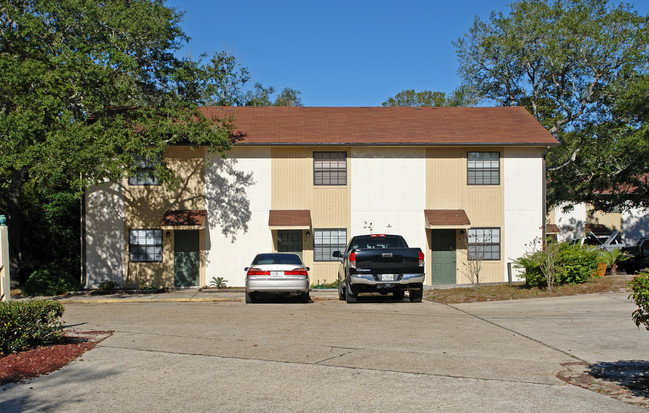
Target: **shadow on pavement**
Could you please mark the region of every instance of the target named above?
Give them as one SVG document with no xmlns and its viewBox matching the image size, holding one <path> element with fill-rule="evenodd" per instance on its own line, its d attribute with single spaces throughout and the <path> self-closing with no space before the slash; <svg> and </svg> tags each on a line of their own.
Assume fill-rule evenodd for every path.
<svg viewBox="0 0 649 413">
<path fill-rule="evenodd" d="M 615 362 L 603 362 L 590 365 L 589 370 L 589 374 L 597 379 L 615 383 L 627 388 L 634 396 L 645 398 L 649 398 L 649 361 L 643 360 L 623 360 Z"/>
</svg>

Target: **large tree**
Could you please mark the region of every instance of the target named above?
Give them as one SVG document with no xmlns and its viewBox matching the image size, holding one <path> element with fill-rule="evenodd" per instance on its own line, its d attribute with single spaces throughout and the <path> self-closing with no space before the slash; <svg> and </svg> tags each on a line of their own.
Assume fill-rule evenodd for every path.
<svg viewBox="0 0 649 413">
<path fill-rule="evenodd" d="M 493 12 L 487 22 L 477 18 L 471 28 L 455 43 L 464 85 L 475 91 L 482 101 L 505 106 L 525 106 L 563 144 L 548 154 L 549 180 L 548 200 L 551 204 L 588 201 L 605 210 L 625 200 L 631 201 L 627 205 L 649 206 L 649 182 L 642 176 L 648 172 L 649 148 L 647 130 L 647 92 L 649 48 L 648 17 L 640 15 L 625 4 L 613 4 L 606 0 L 518 0 L 513 3 L 508 14 Z"/>
<path fill-rule="evenodd" d="M 208 146 L 212 151 L 221 152 L 230 147 L 230 125 L 205 118 L 197 111 L 197 102 L 186 94 L 180 86 L 188 81 L 192 62 L 176 58 L 174 53 L 187 38 L 179 26 L 183 14 L 165 6 L 162 0 L 110 0 L 99 2 L 87 0 L 1 0 L 0 6 L 0 180 L 7 197 L 13 274 L 20 264 L 23 214 L 23 188 L 30 182 L 30 191 L 54 192 L 64 190 L 80 193 L 88 185 L 107 181 L 118 182 L 133 172 L 142 159 L 160 159 L 166 147 L 178 142 Z M 157 162 L 155 172 L 161 182 L 174 183 L 174 174 L 161 162 Z"/>
<path fill-rule="evenodd" d="M 241 65 L 234 56 L 224 51 L 215 53 L 208 61 L 204 61 L 206 56 L 202 55 L 198 61 L 187 61 L 185 66 L 178 76 L 181 85 L 179 89 L 181 94 L 189 100 L 195 101 L 204 106 L 303 106 L 300 97 L 301 92 L 289 87 L 285 88 L 275 96 L 275 88 L 271 86 L 265 87 L 257 81 L 251 89 L 248 84 L 252 79 L 248 68 Z"/>
</svg>

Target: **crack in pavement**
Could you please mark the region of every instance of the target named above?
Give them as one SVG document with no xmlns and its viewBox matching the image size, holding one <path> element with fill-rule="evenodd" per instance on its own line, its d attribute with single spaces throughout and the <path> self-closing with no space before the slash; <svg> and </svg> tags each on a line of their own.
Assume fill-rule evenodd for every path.
<svg viewBox="0 0 649 413">
<path fill-rule="evenodd" d="M 539 344 L 543 346 L 551 349 L 581 362 L 588 362 L 580 358 L 561 349 L 529 336 L 521 333 L 517 331 L 501 325 L 495 322 L 456 307 L 450 304 L 445 304 L 445 305 L 471 317 L 517 335 Z"/>
<path fill-rule="evenodd" d="M 208 355 L 199 353 L 146 349 L 103 345 L 96 348 L 107 348 L 121 350 L 127 350 L 147 353 L 164 354 L 183 356 L 205 357 L 207 358 L 248 361 L 252 361 L 290 365 L 311 366 L 322 368 L 327 368 L 374 372 L 379 372 L 408 375 L 413 376 L 421 376 L 441 378 L 473 380 L 487 382 L 510 383 L 536 385 L 546 387 L 559 387 L 564 386 L 563 382 L 560 384 L 553 384 L 522 380 L 514 380 L 458 375 L 444 374 L 421 372 L 414 372 L 376 368 L 346 366 L 342 366 L 323 364 L 314 363 L 247 357 L 215 355 Z M 360 349 L 354 349 L 355 352 Z M 330 358 L 334 359 L 340 356 Z"/>
</svg>

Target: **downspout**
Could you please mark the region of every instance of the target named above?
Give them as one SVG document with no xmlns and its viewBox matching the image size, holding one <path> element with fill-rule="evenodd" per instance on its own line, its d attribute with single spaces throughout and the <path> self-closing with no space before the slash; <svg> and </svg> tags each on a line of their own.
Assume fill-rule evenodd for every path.
<svg viewBox="0 0 649 413">
<path fill-rule="evenodd" d="M 550 149 L 550 146 L 546 146 L 546 150 L 543 152 L 542 159 L 543 174 L 542 197 L 542 227 L 541 225 L 542 233 L 542 245 L 545 246 L 545 242 L 547 234 L 546 232 L 547 228 L 547 181 L 546 156 Z"/>
<path fill-rule="evenodd" d="M 84 188 L 80 202 L 80 266 L 81 284 L 85 290 L 87 288 L 86 259 L 86 250 L 85 246 L 86 236 L 86 209 L 85 205 L 86 201 L 86 192 L 85 188 Z M 81 173 L 81 180 L 83 180 Z"/>
</svg>

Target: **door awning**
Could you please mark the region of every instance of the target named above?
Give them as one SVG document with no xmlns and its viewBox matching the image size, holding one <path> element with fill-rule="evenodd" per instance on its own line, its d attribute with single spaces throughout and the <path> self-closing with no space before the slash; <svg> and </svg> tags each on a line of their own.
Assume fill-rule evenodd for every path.
<svg viewBox="0 0 649 413">
<path fill-rule="evenodd" d="M 561 232 L 559 227 L 555 224 L 547 224 L 546 227 L 546 233 L 551 234 L 558 234 Z"/>
<path fill-rule="evenodd" d="M 164 213 L 161 225 L 162 230 L 184 230 L 203 229 L 205 228 L 206 210 L 169 210 Z"/>
<path fill-rule="evenodd" d="M 424 210 L 426 221 L 426 228 L 443 229 L 468 229 L 471 224 L 469 219 L 465 211 L 460 209 L 459 210 L 439 209 L 434 209 L 430 210 Z"/>
<path fill-rule="evenodd" d="M 309 210 L 271 210 L 269 216 L 269 226 L 271 230 L 301 229 L 306 230 L 311 228 L 311 218 Z"/>
</svg>

